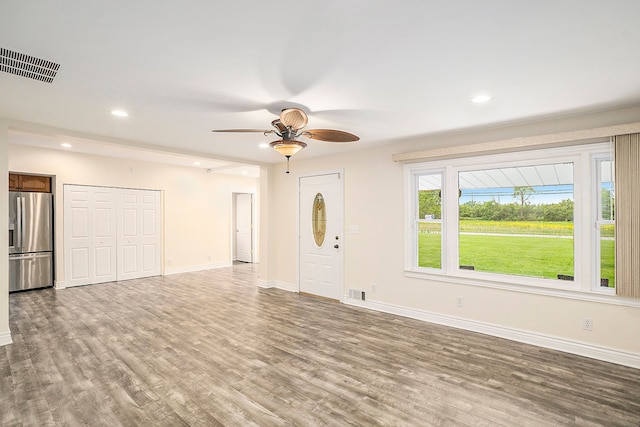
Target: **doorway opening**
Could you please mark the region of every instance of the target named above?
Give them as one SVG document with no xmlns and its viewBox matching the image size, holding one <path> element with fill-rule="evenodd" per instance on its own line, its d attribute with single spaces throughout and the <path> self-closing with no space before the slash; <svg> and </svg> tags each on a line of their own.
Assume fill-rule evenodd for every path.
<svg viewBox="0 0 640 427">
<path fill-rule="evenodd" d="M 253 194 L 249 193 L 233 193 L 233 205 L 232 250 L 234 263 L 254 263 L 254 237 Z"/>
</svg>

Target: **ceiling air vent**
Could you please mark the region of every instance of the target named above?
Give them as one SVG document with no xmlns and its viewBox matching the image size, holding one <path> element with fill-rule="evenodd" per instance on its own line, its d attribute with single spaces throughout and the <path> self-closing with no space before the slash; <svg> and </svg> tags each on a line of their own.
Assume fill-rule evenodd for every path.
<svg viewBox="0 0 640 427">
<path fill-rule="evenodd" d="M 60 65 L 56 63 L 42 59 L 12 51 L 4 48 L 0 48 L 0 71 L 1 71 L 28 78 L 38 80 L 44 82 L 51 83 L 56 75 Z"/>
</svg>

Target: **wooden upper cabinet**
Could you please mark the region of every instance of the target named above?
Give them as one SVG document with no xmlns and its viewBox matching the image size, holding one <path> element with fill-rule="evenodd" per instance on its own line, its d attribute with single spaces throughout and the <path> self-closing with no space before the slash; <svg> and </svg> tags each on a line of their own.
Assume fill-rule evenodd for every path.
<svg viewBox="0 0 640 427">
<path fill-rule="evenodd" d="M 19 190 L 19 179 L 20 175 L 16 174 L 9 173 L 9 190 L 11 191 L 15 191 Z"/>
<path fill-rule="evenodd" d="M 51 178 L 47 176 L 27 175 L 9 173 L 9 191 L 43 192 L 50 193 L 51 191 Z"/>
</svg>

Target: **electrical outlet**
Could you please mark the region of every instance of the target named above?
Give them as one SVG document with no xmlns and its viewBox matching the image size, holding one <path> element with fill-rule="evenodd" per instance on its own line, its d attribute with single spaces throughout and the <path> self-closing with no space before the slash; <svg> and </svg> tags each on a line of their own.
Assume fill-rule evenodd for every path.
<svg viewBox="0 0 640 427">
<path fill-rule="evenodd" d="M 583 329 L 588 331 L 592 331 L 593 327 L 593 320 L 590 318 L 583 318 Z"/>
<path fill-rule="evenodd" d="M 207 261 L 211 261 L 211 256 L 209 256 L 211 255 L 207 256 Z"/>
<path fill-rule="evenodd" d="M 458 297 L 457 296 L 456 301 L 458 307 L 463 307 L 463 301 L 462 297 Z"/>
<path fill-rule="evenodd" d="M 371 289 L 372 287 L 372 292 L 375 293 L 376 291 L 376 283 L 372 283 Z"/>
<path fill-rule="evenodd" d="M 170 259 L 167 260 L 167 265 L 171 265 L 172 264 L 172 260 Z"/>
</svg>

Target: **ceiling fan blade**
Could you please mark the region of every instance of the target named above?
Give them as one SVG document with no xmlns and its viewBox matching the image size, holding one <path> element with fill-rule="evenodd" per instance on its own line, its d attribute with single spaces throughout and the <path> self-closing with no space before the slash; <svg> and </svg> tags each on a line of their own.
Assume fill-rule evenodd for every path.
<svg viewBox="0 0 640 427">
<path fill-rule="evenodd" d="M 300 109 L 296 108 L 289 108 L 281 111 L 280 116 L 280 122 L 285 126 L 292 129 L 297 130 L 305 127 L 308 122 L 308 118 L 306 113 Z"/>
<path fill-rule="evenodd" d="M 329 142 L 354 142 L 359 140 L 359 137 L 350 133 L 342 131 L 327 129 L 313 129 L 302 132 L 301 135 L 306 137 L 312 139 Z"/>
<path fill-rule="evenodd" d="M 272 126 L 276 127 L 277 128 L 279 132 L 284 132 L 286 129 L 286 127 L 281 123 L 279 119 L 276 119 L 271 122 Z"/>
<path fill-rule="evenodd" d="M 249 132 L 270 133 L 274 132 L 273 130 L 255 129 L 215 129 L 217 130 L 212 130 L 212 132 L 219 133 L 223 132 L 228 133 L 236 133 Z"/>
</svg>

